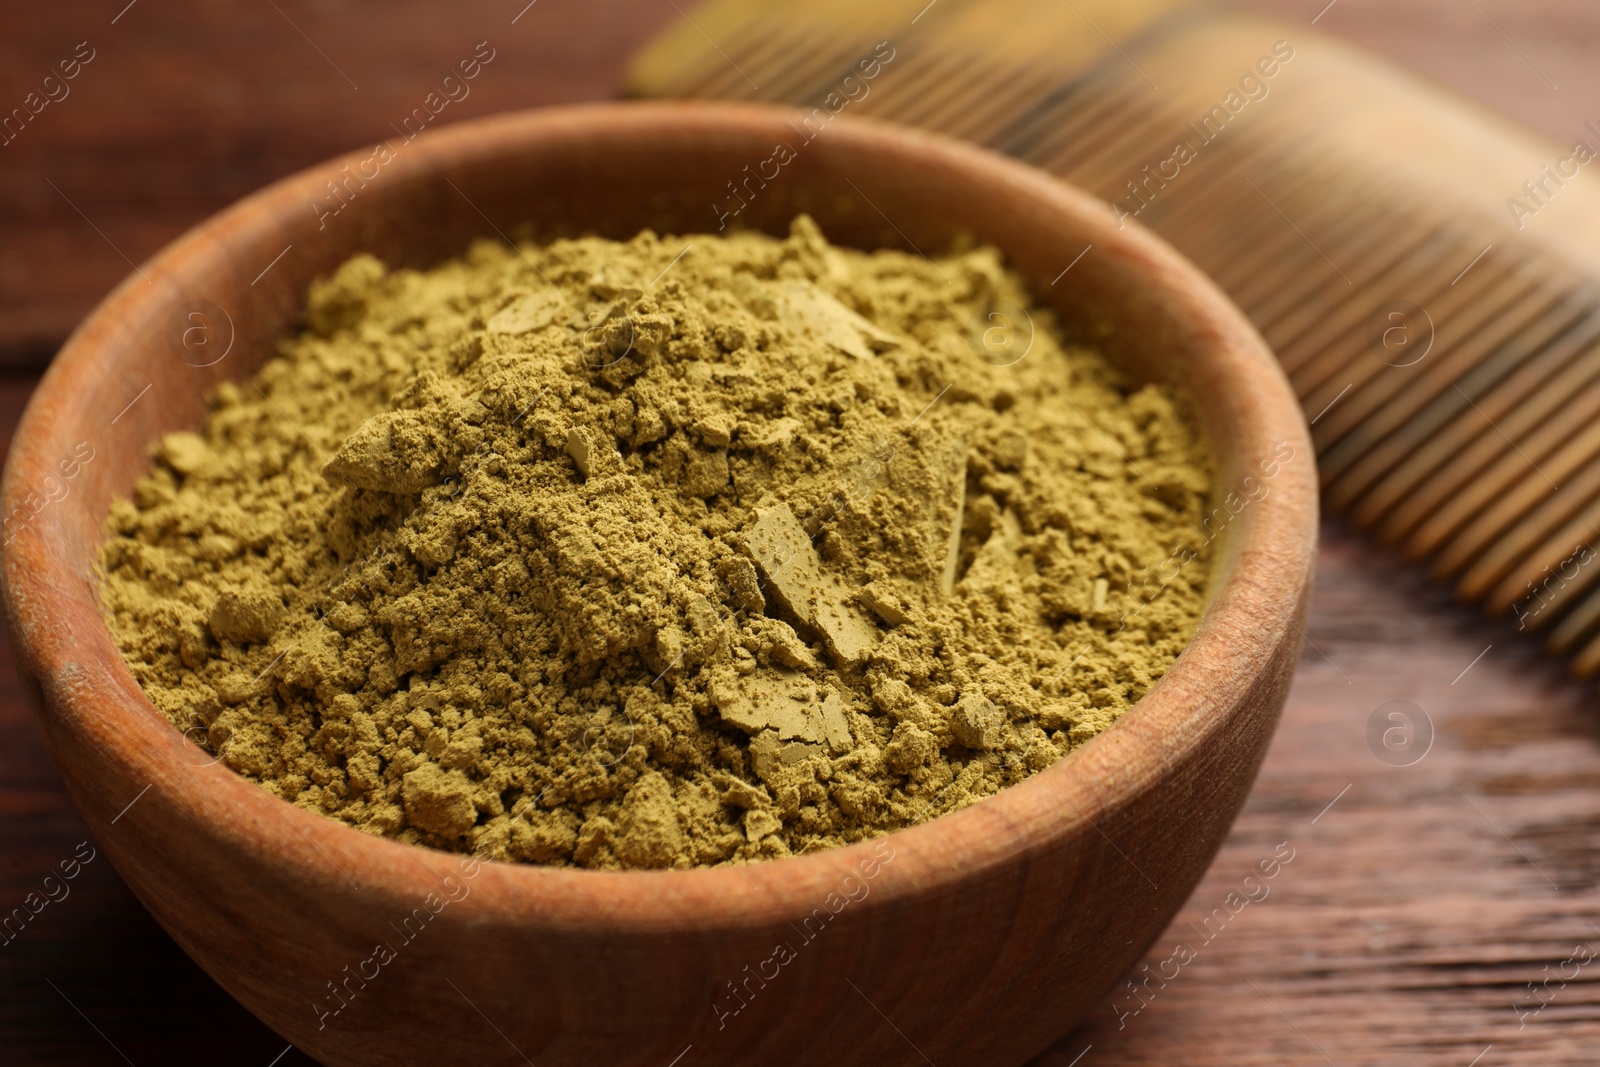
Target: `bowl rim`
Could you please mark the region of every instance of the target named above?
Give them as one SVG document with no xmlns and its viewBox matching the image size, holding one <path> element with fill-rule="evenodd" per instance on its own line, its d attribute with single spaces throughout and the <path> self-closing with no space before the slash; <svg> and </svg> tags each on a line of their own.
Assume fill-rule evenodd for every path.
<svg viewBox="0 0 1600 1067">
<path fill-rule="evenodd" d="M 94 744 L 131 780 L 148 780 L 167 809 L 212 822 L 217 839 L 300 859 L 302 875 L 341 890 L 329 868 L 359 870 L 364 895 L 411 902 L 471 865 L 478 905 L 512 917 L 631 931 L 753 926 L 809 910 L 888 849 L 899 873 L 873 894 L 881 904 L 950 889 L 1085 830 L 1155 786 L 1176 755 L 1214 735 L 1226 710 L 1246 700 L 1254 675 L 1239 664 L 1265 665 L 1282 656 L 1313 565 L 1317 507 L 1315 473 L 1294 469 L 1228 531 L 1236 566 L 1214 560 L 1207 608 L 1185 650 L 1156 685 L 1110 728 L 1039 773 L 963 810 L 844 847 L 734 867 L 602 871 L 483 860 L 368 834 L 285 801 L 224 766 L 193 764 L 194 747 L 142 693 L 103 622 L 94 633 L 67 634 L 63 592 L 87 580 L 43 547 L 61 536 L 62 507 L 47 510 L 4 549 L 0 583 L 19 664 L 36 680 L 48 706 L 36 712 Z M 1259 446 L 1288 441 L 1308 462 L 1312 454 L 1301 409 L 1266 343 L 1211 280 L 1140 224 L 1118 225 L 1104 202 L 1040 170 L 966 142 L 859 117 L 829 125 L 827 150 L 878 160 L 897 155 L 1039 203 L 1104 254 L 1144 267 L 1173 319 L 1211 342 L 1207 354 L 1226 383 L 1264 395 L 1239 433 Z M 430 130 L 408 144 L 407 182 L 436 182 L 464 157 L 483 163 L 509 137 L 525 148 L 591 126 L 769 129 L 801 112 L 769 105 L 674 101 L 593 103 L 507 113 Z M 46 447 L 70 377 L 114 365 L 121 322 L 137 307 L 170 291 L 143 283 L 137 268 L 75 330 L 38 386 L 19 424 L 0 490 L 0 513 L 11 515 L 57 456 Z M 144 275 L 168 275 L 186 251 L 237 230 L 261 207 L 304 201 L 333 174 L 371 153 L 357 150 L 280 179 L 191 228 L 142 265 Z M 113 811 L 84 810 L 102 840 Z"/>
</svg>

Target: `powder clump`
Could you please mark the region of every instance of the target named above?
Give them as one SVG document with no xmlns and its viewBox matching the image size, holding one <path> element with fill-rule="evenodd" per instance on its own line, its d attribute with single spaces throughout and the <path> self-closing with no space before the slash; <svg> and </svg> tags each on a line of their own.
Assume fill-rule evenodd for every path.
<svg viewBox="0 0 1600 1067">
<path fill-rule="evenodd" d="M 1024 359 L 985 360 L 998 309 L 1029 306 L 1026 288 L 990 248 L 962 248 L 938 259 L 833 248 L 804 216 L 784 240 L 755 234 L 474 245 L 465 256 L 420 273 L 359 256 L 311 290 L 306 331 L 286 341 L 249 384 L 220 387 L 203 430 L 166 435 L 131 499 L 114 505 L 102 557 L 104 605 L 126 661 L 157 707 L 232 767 L 282 798 L 377 835 L 503 859 L 593 867 L 681 867 L 772 858 L 845 844 L 959 809 L 1043 769 L 1111 724 L 1172 665 L 1202 611 L 1209 560 L 1207 461 L 1175 397 L 1161 385 L 1132 386 L 1094 349 L 1065 343 L 1049 313 L 1032 308 Z"/>
</svg>

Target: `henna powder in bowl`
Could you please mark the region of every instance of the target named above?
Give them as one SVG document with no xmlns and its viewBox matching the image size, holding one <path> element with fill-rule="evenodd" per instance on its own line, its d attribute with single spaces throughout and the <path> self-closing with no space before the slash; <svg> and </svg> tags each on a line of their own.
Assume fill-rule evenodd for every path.
<svg viewBox="0 0 1600 1067">
<path fill-rule="evenodd" d="M 773 858 L 847 844 L 957 810 L 1042 769 L 1112 724 L 1172 665 L 1199 620 L 1209 574 L 1209 463 L 1178 397 L 1162 385 L 1133 386 L 1093 348 L 1068 343 L 992 247 L 962 247 L 940 258 L 836 248 L 803 216 L 784 240 L 753 233 L 474 245 L 464 257 L 418 273 L 359 255 L 311 290 L 305 325 L 249 383 L 222 385 L 201 430 L 166 434 L 131 499 L 115 504 L 101 558 L 103 605 L 126 662 L 157 708 L 229 766 L 282 798 L 370 833 L 491 858 L 598 868 L 684 867 Z"/>
</svg>

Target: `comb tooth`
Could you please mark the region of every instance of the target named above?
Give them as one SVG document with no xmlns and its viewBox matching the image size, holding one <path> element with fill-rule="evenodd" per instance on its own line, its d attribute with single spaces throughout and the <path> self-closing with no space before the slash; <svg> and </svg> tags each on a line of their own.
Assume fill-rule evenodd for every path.
<svg viewBox="0 0 1600 1067">
<path fill-rule="evenodd" d="M 1236 206 L 1240 176 L 1264 165 L 1265 161 L 1259 153 L 1241 149 L 1228 153 L 1203 154 L 1179 170 L 1171 194 L 1159 196 L 1149 208 L 1160 221 L 1159 226 L 1169 241 L 1195 243 L 1196 235 L 1211 234 L 1224 220 L 1219 216 Z M 1227 220 L 1228 232 L 1234 233 L 1245 227 L 1262 227 L 1269 221 L 1258 212 L 1239 212 L 1236 216 Z M 1213 252 L 1220 250 L 1210 243 L 1201 241 L 1198 250 Z"/>
<path fill-rule="evenodd" d="M 1568 294 L 1542 310 L 1536 323 L 1518 323 L 1521 329 L 1512 333 L 1505 321 L 1495 323 L 1496 333 L 1511 333 L 1474 365 L 1463 369 L 1457 384 L 1462 395 L 1444 391 L 1426 411 L 1398 426 L 1391 422 L 1389 434 L 1381 444 L 1350 464 L 1346 474 L 1330 476 L 1327 487 L 1330 501 L 1354 500 L 1349 517 L 1360 528 L 1375 526 L 1392 509 L 1424 488 L 1419 484 L 1453 456 L 1459 456 L 1478 439 L 1497 430 L 1512 438 L 1523 431 L 1522 404 L 1550 374 L 1559 373 L 1576 350 L 1559 342 L 1563 334 L 1578 324 L 1593 301 L 1590 293 Z M 1394 533 L 1386 523 L 1377 533 L 1384 541 L 1392 541 L 1405 532 Z M 1470 354 L 1475 346 L 1465 344 L 1459 351 Z M 1476 411 L 1467 404 L 1467 396 L 1475 397 Z M 1331 465 L 1338 448 L 1328 452 Z"/>
<path fill-rule="evenodd" d="M 762 38 L 759 52 L 740 58 L 738 65 L 747 70 L 746 60 L 759 71 L 760 93 L 754 94 L 738 91 L 739 96 L 757 96 L 761 99 L 804 107 L 820 105 L 829 93 L 841 92 L 844 77 L 857 73 L 857 64 L 874 53 L 870 34 L 854 37 L 840 34 L 831 27 L 795 26 L 785 20 L 771 19 L 779 30 Z M 890 75 L 906 68 L 902 51 L 915 51 L 916 42 L 914 38 L 897 46 L 893 63 L 878 72 L 883 81 L 874 83 L 859 103 L 864 104 L 894 84 Z M 745 89 L 750 88 L 740 78 L 737 83 Z M 928 60 L 936 63 L 940 57 L 936 54 Z"/>
<path fill-rule="evenodd" d="M 1448 260 L 1452 240 L 1446 230 L 1422 237 L 1418 243 L 1399 242 L 1401 257 L 1397 262 L 1386 256 L 1375 260 L 1370 269 L 1366 263 L 1350 265 L 1362 282 L 1358 287 L 1351 276 L 1337 277 L 1330 266 L 1320 274 L 1327 280 L 1321 301 L 1306 302 L 1280 321 L 1266 325 L 1265 335 L 1275 347 L 1297 393 L 1304 394 L 1307 385 L 1321 384 L 1331 363 L 1333 371 L 1346 362 L 1352 349 L 1359 352 L 1366 347 L 1365 322 L 1372 309 L 1372 293 L 1393 293 L 1411 278 L 1431 273 L 1431 269 Z"/>
<path fill-rule="evenodd" d="M 1498 488 L 1491 465 L 1512 451 L 1509 441 L 1521 439 L 1518 449 L 1535 463 L 1540 461 L 1563 440 L 1591 418 L 1600 417 L 1600 354 L 1593 350 L 1600 333 L 1600 315 L 1591 307 L 1574 329 L 1550 347 L 1556 358 L 1572 355 L 1575 361 L 1559 376 L 1544 384 L 1507 415 L 1499 427 L 1503 434 L 1476 417 L 1454 432 L 1436 436 L 1395 471 L 1394 505 L 1380 532 L 1387 541 L 1406 540 L 1405 551 L 1414 559 L 1435 551 L 1440 542 L 1471 517 L 1451 506 L 1470 482 Z M 1528 469 L 1517 457 L 1522 470 Z"/>
<path fill-rule="evenodd" d="M 1316 430 L 1327 443 L 1319 449 L 1328 463 L 1322 468 L 1325 485 L 1342 475 L 1350 463 L 1413 418 L 1443 391 L 1459 396 L 1453 382 L 1505 332 L 1527 324 L 1528 319 L 1542 309 L 1529 300 L 1543 277 L 1526 266 L 1500 279 L 1485 272 L 1484 281 L 1475 289 L 1462 288 L 1431 295 L 1425 306 L 1440 315 L 1433 346 L 1424 359 L 1408 367 L 1393 367 L 1378 360 L 1369 348 L 1365 322 L 1360 340 L 1365 343 L 1341 373 L 1330 377 L 1323 392 L 1331 393 L 1342 376 L 1356 383 L 1350 394 Z M 1349 505 L 1354 494 L 1347 490 L 1332 498 L 1341 509 Z"/>
<path fill-rule="evenodd" d="M 1279 219 L 1280 228 L 1300 246 L 1293 254 L 1294 273 L 1273 291 L 1262 278 L 1266 291 L 1251 301 L 1257 325 L 1274 346 L 1287 373 L 1313 357 L 1327 341 L 1317 333 L 1329 329 L 1339 307 L 1338 301 L 1356 299 L 1362 291 L 1370 289 L 1374 278 L 1391 269 L 1406 256 L 1422 254 L 1421 245 L 1436 236 L 1428 233 L 1408 241 L 1379 242 L 1374 250 L 1372 242 L 1349 235 L 1333 235 L 1335 253 L 1346 249 L 1345 241 L 1355 241 L 1355 248 L 1372 250 L 1351 261 L 1363 283 L 1359 290 L 1334 273 L 1321 249 Z M 1403 231 L 1406 223 L 1399 219 L 1389 219 L 1389 226 Z"/>
<path fill-rule="evenodd" d="M 945 34 L 935 29 L 896 36 L 894 62 L 856 105 L 861 113 L 956 134 L 955 127 L 971 121 L 974 96 L 985 101 L 985 110 L 1003 106 L 1006 99 L 1017 112 L 1028 104 L 1031 66 L 1007 69 L 994 64 L 992 54 L 949 41 Z M 792 77 L 773 86 L 777 97 L 803 102 L 821 101 L 829 92 L 839 92 L 844 77 L 856 72 L 855 63 L 870 56 L 874 46 L 867 42 L 855 50 L 837 52 L 829 63 L 812 63 L 809 83 Z M 1034 77 L 1048 80 L 1049 74 L 1041 69 Z"/>
<path fill-rule="evenodd" d="M 1588 678 L 1600 671 L 1600 639 L 1596 639 L 1587 644 L 1577 653 L 1573 657 L 1570 664 L 1570 669 L 1573 675 L 1580 678 Z"/>
<path fill-rule="evenodd" d="M 760 24 L 761 20 L 749 18 L 749 12 L 733 11 L 716 12 L 723 17 L 706 18 L 706 10 L 701 10 L 694 21 L 671 22 L 666 30 L 634 58 L 627 75 L 627 90 L 630 94 L 674 97 L 715 96 L 714 86 L 729 66 L 726 52 L 718 54 L 716 64 L 708 61 L 709 54 L 701 45 L 710 43 L 712 38 L 704 33 L 707 27 L 737 54 L 740 49 L 738 40 Z"/>
<path fill-rule="evenodd" d="M 1183 116 L 1156 108 L 1144 83 L 1125 79 L 1086 79 L 1060 86 L 1053 102 L 1020 118 L 1015 128 L 993 139 L 990 143 L 1109 199 L 1127 201 L 1127 186 L 1146 175 L 1143 168 L 1152 155 L 1151 145 L 1163 145 L 1167 136 L 1182 135 Z M 1270 162 L 1241 142 L 1203 154 L 1171 181 L 1176 187 L 1170 192 L 1158 184 L 1153 202 L 1138 213 L 1141 222 L 1159 228 L 1182 249 L 1182 231 L 1220 177 L 1269 166 Z"/>
<path fill-rule="evenodd" d="M 997 150 L 1037 165 L 1041 146 L 1054 137 L 1060 136 L 1063 129 L 1081 121 L 1092 104 L 1085 104 L 1086 98 L 1101 101 L 1114 94 L 1108 91 L 1095 94 L 1087 91 L 1088 79 L 1075 74 L 1049 86 L 1038 100 L 1032 102 L 1015 114 L 1005 126 L 997 130 L 990 142 Z"/>
<path fill-rule="evenodd" d="M 1216 219 L 1226 213 L 1227 206 L 1213 189 L 1193 190 L 1183 204 L 1166 206 L 1167 215 L 1157 216 L 1153 221 L 1160 226 L 1163 236 L 1171 235 L 1175 246 L 1188 252 L 1198 265 L 1224 288 L 1249 287 L 1265 267 L 1283 265 L 1291 272 L 1298 238 L 1259 214 L 1239 216 L 1229 244 L 1224 247 L 1213 234 Z M 1189 227 L 1180 228 L 1179 221 L 1190 221 Z"/>
<path fill-rule="evenodd" d="M 1465 598 L 1478 599 L 1541 537 L 1541 533 L 1565 521 L 1600 489 L 1600 465 L 1591 462 L 1600 444 L 1600 426 L 1589 426 L 1580 431 L 1536 470 L 1520 453 L 1508 458 L 1522 461 L 1522 479 L 1490 503 L 1475 486 L 1467 492 L 1487 506 L 1445 545 L 1435 561 L 1434 573 L 1442 578 L 1464 572 L 1458 586 Z"/>
<path fill-rule="evenodd" d="M 907 26 L 917 6 L 881 3 L 867 7 L 830 0 L 802 5 L 735 2 L 701 6 L 692 22 L 699 40 L 692 42 L 708 74 L 697 84 L 684 77 L 673 83 L 643 85 L 646 94 L 768 100 L 807 106 L 820 102 L 886 36 L 885 30 Z M 896 45 L 915 48 L 929 36 L 915 29 L 908 33 L 896 32 Z M 962 7 L 962 0 L 948 0 L 947 7 Z M 753 87 L 746 75 L 760 85 Z"/>
<path fill-rule="evenodd" d="M 984 64 L 968 89 L 976 98 L 963 100 L 961 86 L 945 85 L 918 125 L 949 135 L 992 147 L 997 139 L 1051 83 L 1048 72 L 1031 68 L 1016 71 L 1013 76 L 1006 76 L 991 64 Z M 873 112 L 881 117 L 904 122 L 906 113 L 891 101 L 881 109 Z"/>
<path fill-rule="evenodd" d="M 1565 559 L 1595 534 L 1600 517 L 1600 503 L 1592 499 L 1565 523 L 1547 533 L 1543 540 L 1527 551 L 1485 596 L 1485 607 L 1497 614 L 1507 612 L 1516 604 L 1530 596 L 1537 581 L 1548 596 L 1551 610 L 1560 615 L 1592 583 L 1596 575 L 1592 568 L 1586 573 L 1580 569 L 1567 584 L 1552 590 L 1542 579 L 1550 578 L 1555 561 Z"/>
<path fill-rule="evenodd" d="M 1076 76 L 1048 90 L 1045 98 L 1016 115 L 1007 128 L 997 131 L 994 141 L 997 149 L 1060 175 L 1064 172 L 1050 164 L 1051 156 L 1088 133 L 1096 134 L 1110 111 L 1124 107 L 1141 96 L 1136 88 L 1103 78 Z"/>
<path fill-rule="evenodd" d="M 1305 270 L 1229 270 L 1241 257 L 1260 258 L 1267 240 L 1273 255 L 1286 257 L 1273 263 L 1323 261 L 1320 251 L 1308 241 L 1304 232 L 1324 228 L 1352 213 L 1359 215 L 1380 211 L 1382 207 L 1351 196 L 1346 177 L 1263 152 L 1235 150 L 1225 167 L 1202 171 L 1193 199 L 1194 210 L 1156 219 L 1160 231 L 1221 275 L 1238 276 L 1237 291 L 1230 287 L 1230 294 L 1255 306 L 1268 307 L 1270 299 L 1293 301 L 1292 286 L 1306 281 Z M 1334 242 L 1374 240 L 1367 230 L 1346 226 L 1330 230 Z M 1288 224 L 1278 208 L 1297 217 L 1295 225 Z"/>
<path fill-rule="evenodd" d="M 1190 242 L 1197 253 L 1206 258 L 1196 262 L 1228 291 L 1240 290 L 1249 303 L 1240 305 L 1265 312 L 1271 305 L 1275 296 L 1281 301 L 1288 298 L 1281 288 L 1276 291 L 1260 280 L 1264 272 L 1280 273 L 1286 281 L 1305 282 L 1308 278 L 1309 259 L 1317 257 L 1293 231 L 1283 227 L 1279 218 L 1259 215 L 1245 216 L 1227 248 L 1218 248 L 1209 232 Z M 1258 327 L 1270 316 L 1252 314 L 1252 318 Z"/>
<path fill-rule="evenodd" d="M 1143 83 L 1134 82 L 1128 90 L 1135 112 L 1127 122 L 1108 117 L 1109 136 L 1098 159 L 1081 162 L 1061 174 L 1108 197 L 1121 197 L 1128 183 L 1144 189 L 1147 179 L 1158 182 L 1155 190 L 1146 189 L 1158 204 L 1184 200 L 1187 188 L 1190 200 L 1199 187 L 1215 188 L 1219 179 L 1268 168 L 1275 160 L 1269 160 L 1245 141 L 1224 142 L 1213 149 L 1209 143 L 1194 151 L 1197 158 L 1187 166 L 1198 173 L 1193 179 L 1187 178 L 1181 165 L 1177 177 L 1165 179 L 1158 173 L 1149 173 L 1149 168 L 1170 156 L 1179 142 L 1191 132 L 1183 115 L 1159 106 Z M 1121 189 L 1112 183 L 1123 181 Z M 1168 183 L 1175 187 L 1168 193 Z"/>
<path fill-rule="evenodd" d="M 1406 247 L 1405 233 L 1416 230 L 1427 231 L 1438 225 L 1419 220 L 1345 174 L 1297 161 L 1293 166 L 1279 166 L 1275 174 L 1246 174 L 1250 183 L 1236 185 L 1236 211 L 1241 214 L 1263 214 L 1295 240 L 1298 253 L 1308 261 L 1320 261 L 1323 268 L 1332 269 L 1330 261 L 1368 273 L 1399 259 Z M 1265 277 L 1258 286 L 1280 301 L 1298 301 L 1298 295 L 1284 286 L 1293 279 Z"/>
<path fill-rule="evenodd" d="M 953 106 L 946 115 L 938 116 L 935 128 L 991 146 L 1016 117 L 1024 113 L 1033 100 L 1054 85 L 1055 80 L 1041 71 L 1027 77 L 1008 78 L 991 89 L 977 107 L 968 108 Z"/>
<path fill-rule="evenodd" d="M 1582 423 L 1553 443 L 1546 453 L 1530 453 L 1526 447 L 1506 447 L 1478 478 L 1465 480 L 1456 496 L 1449 498 L 1420 524 L 1406 547 L 1413 558 L 1433 557 L 1431 571 L 1440 581 L 1454 577 L 1471 564 L 1495 538 L 1518 522 L 1528 521 L 1528 514 L 1554 488 L 1545 476 L 1559 484 L 1593 457 L 1592 443 L 1586 440 Z"/>
<path fill-rule="evenodd" d="M 1103 176 L 1099 182 L 1085 181 L 1079 176 L 1093 171 L 1095 164 L 1115 141 L 1118 127 L 1139 123 L 1142 117 L 1143 105 L 1136 91 L 1130 89 L 1125 93 L 1107 96 L 1102 104 L 1085 113 L 1079 123 L 1063 129 L 1062 134 L 1038 145 L 1026 158 L 1034 164 L 1099 193 L 1108 179 Z"/>
<path fill-rule="evenodd" d="M 1547 649 L 1557 655 L 1568 654 L 1582 642 L 1591 643 L 1600 635 L 1600 590 L 1591 590 L 1561 618 L 1551 631 L 1546 642 Z M 1543 615 L 1543 610 L 1529 604 L 1529 615 L 1536 609 L 1535 624 Z"/>
<path fill-rule="evenodd" d="M 1352 294 L 1356 292 L 1341 278 L 1333 274 L 1324 256 L 1323 245 L 1312 246 L 1301 234 L 1282 224 L 1273 212 L 1290 250 L 1282 261 L 1284 268 L 1276 286 L 1272 282 L 1278 271 L 1262 270 L 1246 295 L 1252 315 L 1266 337 L 1276 338 L 1280 349 L 1295 348 L 1292 357 L 1299 363 L 1310 357 L 1308 331 L 1326 323 L 1313 310 L 1320 306 L 1327 310 L 1328 292 Z M 1365 279 L 1366 271 L 1381 271 L 1405 251 L 1400 242 L 1376 240 L 1371 234 L 1352 233 L 1336 237 L 1326 246 L 1332 255 L 1342 255 L 1347 261 L 1358 265 L 1358 277 Z M 1385 219 L 1391 229 L 1404 229 L 1403 219 Z"/>
<path fill-rule="evenodd" d="M 1246 184 L 1237 181 L 1231 189 L 1220 190 L 1208 204 L 1210 228 L 1191 244 L 1220 277 L 1228 277 L 1230 292 L 1236 292 L 1250 309 L 1254 321 L 1263 331 L 1281 328 L 1282 323 L 1322 291 L 1327 264 L 1321 251 L 1306 240 L 1302 233 L 1290 226 Z M 1331 196 L 1305 214 L 1310 225 L 1333 221 L 1345 215 L 1347 207 Z M 1369 235 L 1353 230 L 1337 234 L 1331 247 L 1336 253 L 1365 248 L 1372 242 Z M 1251 220 L 1252 225 L 1230 225 L 1228 219 Z M 1202 242 L 1213 246 L 1206 251 L 1201 248 Z"/>
<path fill-rule="evenodd" d="M 1457 583 L 1457 589 L 1463 600 L 1486 601 L 1489 595 L 1517 578 L 1519 566 L 1526 570 L 1531 556 L 1552 539 L 1545 531 L 1562 529 L 1581 513 L 1585 503 L 1600 489 L 1600 480 L 1586 479 L 1572 484 L 1583 491 L 1554 493 L 1523 522 L 1508 530 L 1468 567 Z"/>
<path fill-rule="evenodd" d="M 1260 276 L 1259 264 L 1273 256 L 1291 256 L 1304 242 L 1239 178 L 1262 169 L 1266 162 L 1259 153 L 1239 149 L 1226 154 L 1200 157 L 1181 172 L 1171 193 L 1159 196 L 1138 215 L 1138 219 L 1156 230 L 1220 281 L 1225 276 L 1243 285 Z M 1294 180 L 1305 182 L 1317 191 L 1329 190 L 1337 183 L 1333 175 L 1296 175 Z M 1327 198 L 1315 200 L 1318 211 L 1330 210 Z M 1248 195 L 1254 203 L 1241 200 Z"/>
<path fill-rule="evenodd" d="M 975 55 L 955 54 L 935 54 L 927 57 L 918 57 L 919 63 L 914 75 L 903 81 L 886 86 L 889 95 L 885 107 L 890 108 L 895 120 L 934 129 L 940 129 L 938 109 L 954 97 L 970 92 L 984 81 L 994 65 Z"/>
<path fill-rule="evenodd" d="M 820 106 L 828 94 L 841 92 L 843 79 L 856 73 L 856 64 L 871 53 L 871 47 L 850 47 L 835 39 L 818 55 L 807 57 L 791 55 L 775 71 L 768 88 L 772 99 L 785 101 L 802 107 Z M 871 83 L 867 95 L 850 108 L 864 110 L 878 106 L 883 98 L 892 94 L 907 81 L 925 77 L 929 68 L 937 66 L 949 58 L 939 54 L 923 57 L 914 54 L 912 45 L 903 44 L 895 48 L 895 58 L 889 66 L 880 70 L 878 79 Z"/>
<path fill-rule="evenodd" d="M 859 58 L 861 49 L 844 40 L 826 37 L 810 50 L 793 47 L 793 42 L 775 35 L 766 45 L 757 67 L 760 72 L 760 98 L 805 106 L 818 103 L 830 92 L 835 91 L 842 76 Z"/>
<path fill-rule="evenodd" d="M 736 26 L 724 37 L 727 61 L 703 68 L 698 77 L 690 76 L 684 78 L 679 89 L 672 95 L 740 99 L 747 99 L 756 95 L 746 78 L 749 71 L 755 71 L 758 77 L 763 75 L 763 59 L 783 36 L 782 23 L 775 21 L 753 20 Z M 804 49 L 796 49 L 801 53 L 814 54 Z"/>
<path fill-rule="evenodd" d="M 1142 203 L 1144 199 L 1131 190 L 1124 192 L 1129 184 L 1148 193 L 1159 203 L 1166 191 L 1161 186 L 1152 191 L 1145 183 L 1151 180 L 1165 182 L 1158 174 L 1153 176 L 1146 170 L 1159 160 L 1160 152 L 1152 153 L 1151 145 L 1162 143 L 1156 138 L 1164 138 L 1170 127 L 1168 117 L 1151 111 L 1147 107 L 1141 111 L 1136 102 L 1126 122 L 1108 124 L 1107 134 L 1097 151 L 1077 158 L 1070 167 L 1069 179 L 1109 199 L 1120 198 L 1126 202 L 1129 194 Z"/>
<path fill-rule="evenodd" d="M 1258 247 L 1252 251 L 1247 247 L 1233 255 L 1236 265 L 1223 265 L 1216 268 L 1218 278 L 1231 292 L 1234 286 L 1243 291 L 1245 309 L 1264 336 L 1285 351 L 1293 348 L 1298 339 L 1286 333 L 1282 324 L 1305 308 L 1308 302 L 1319 300 L 1330 283 L 1325 276 L 1326 264 L 1319 253 L 1307 246 L 1303 239 L 1273 213 L 1267 223 L 1268 231 L 1264 236 L 1254 237 Z M 1275 288 L 1261 279 L 1263 275 L 1280 277 L 1283 283 Z M 1252 239 L 1253 234 L 1241 233 L 1239 241 L 1244 244 Z M 1337 278 L 1331 284 L 1344 285 Z"/>
<path fill-rule="evenodd" d="M 1272 329 L 1321 294 L 1322 278 L 1314 267 L 1326 267 L 1322 253 L 1291 227 L 1285 226 L 1275 212 L 1268 210 L 1260 214 L 1267 225 L 1274 225 L 1276 240 L 1261 251 L 1274 257 L 1263 261 L 1258 257 L 1252 260 L 1250 274 L 1235 283 L 1242 306 L 1248 308 L 1253 320 L 1264 329 Z M 1328 247 L 1328 255 L 1339 255 L 1357 263 L 1371 262 L 1373 253 L 1386 245 L 1375 227 L 1350 226 L 1347 231 L 1336 231 Z M 1347 217 L 1347 207 L 1331 201 L 1327 210 L 1331 218 Z M 1323 220 L 1314 212 L 1308 220 L 1313 226 Z"/>
</svg>

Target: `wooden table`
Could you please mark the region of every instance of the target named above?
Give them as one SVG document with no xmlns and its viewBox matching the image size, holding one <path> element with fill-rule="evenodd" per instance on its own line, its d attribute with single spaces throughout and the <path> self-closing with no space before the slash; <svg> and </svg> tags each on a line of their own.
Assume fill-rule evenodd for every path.
<svg viewBox="0 0 1600 1067">
<path fill-rule="evenodd" d="M 1477 620 L 1408 569 L 1330 525 L 1301 671 L 1259 783 L 1216 865 L 1150 959 L 1149 984 L 1113 997 L 1041 1064 L 1497 1065 L 1594 1063 L 1600 1042 L 1600 959 L 1600 732 L 1592 687 L 1571 684 L 1508 626 Z M 70 89 L 0 151 L 0 368 L 0 432 L 8 439 L 38 370 L 75 321 L 136 262 L 205 215 L 274 178 L 387 132 L 479 40 L 497 53 L 450 121 L 515 107 L 611 95 L 627 54 L 677 13 L 666 0 L 552 0 L 438 5 L 399 0 L 380 11 L 284 0 L 236 5 L 113 0 L 87 7 L 37 6 L 8 21 L 0 45 L 0 106 L 9 110 L 85 39 L 95 52 Z M 10 1064 L 310 1063 L 226 997 L 165 937 L 98 853 L 18 937 L 0 948 L 0 1061 Z M 1317 0 L 1248 0 L 1242 5 L 1357 40 L 1566 142 L 1600 112 L 1600 10 L 1576 0 Z M 0 911 L 18 904 L 88 840 L 32 725 L 9 656 L 0 657 Z M 1368 741 L 1369 719 L 1389 701 L 1410 701 L 1412 722 L 1431 724 L 1431 747 L 1409 767 L 1380 761 Z M 1245 883 L 1248 870 L 1278 848 L 1294 857 L 1270 883 Z M 1194 957 L 1173 963 L 1179 941 Z"/>
</svg>

